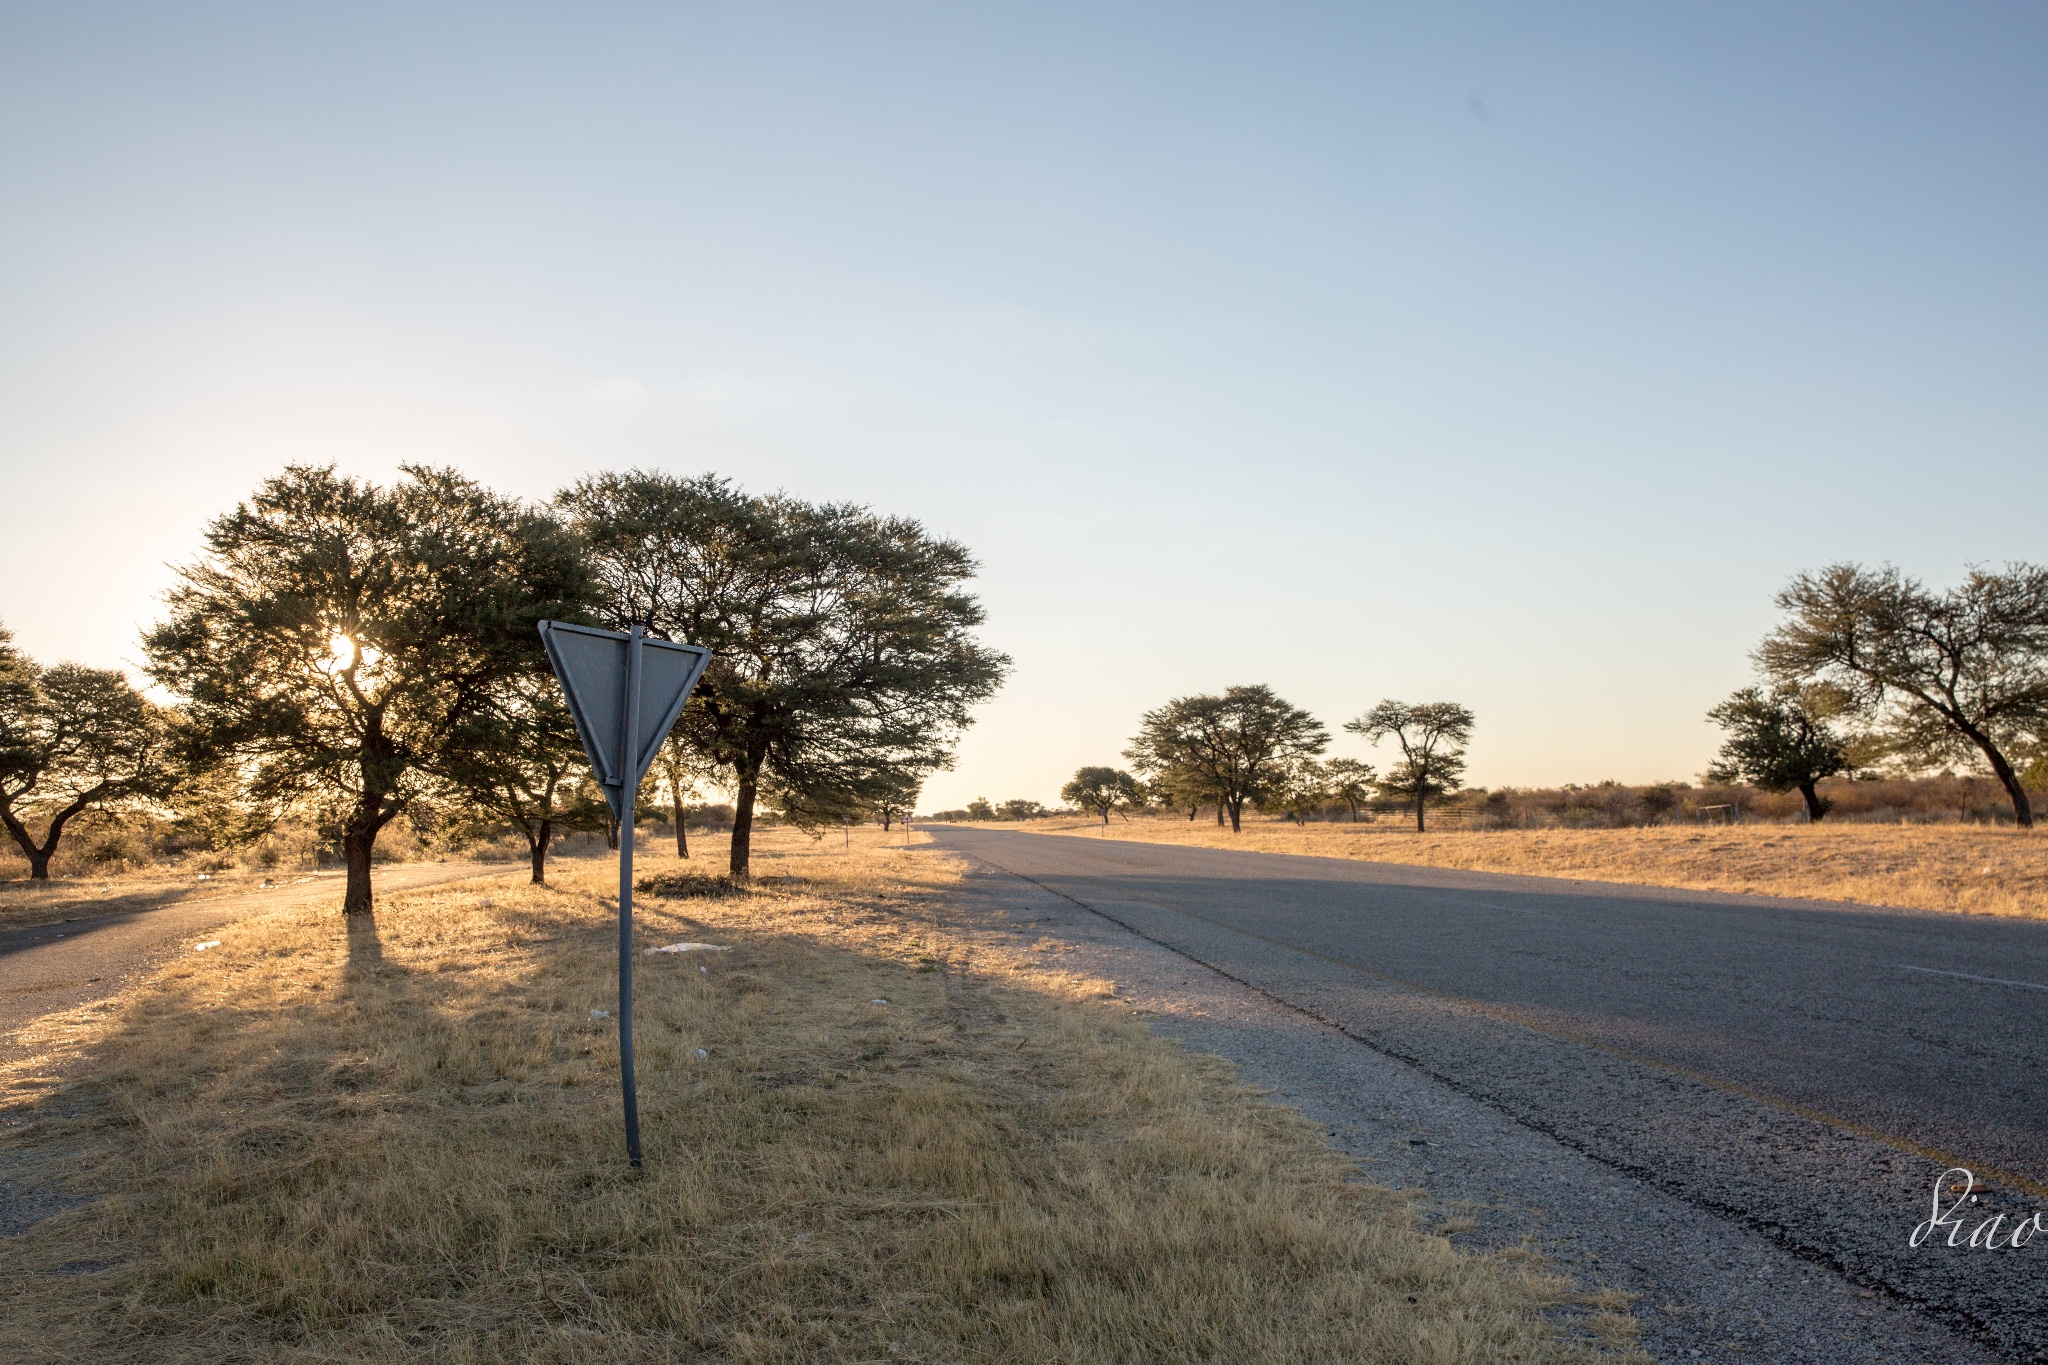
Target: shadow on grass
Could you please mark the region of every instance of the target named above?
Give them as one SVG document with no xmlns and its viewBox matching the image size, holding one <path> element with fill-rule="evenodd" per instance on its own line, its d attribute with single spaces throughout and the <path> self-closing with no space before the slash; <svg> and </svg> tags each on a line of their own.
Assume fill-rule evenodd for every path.
<svg viewBox="0 0 2048 1365">
<path fill-rule="evenodd" d="M 206 959 L 179 962 L 99 1048 L 94 1114 L 69 1136 L 110 1135 L 88 1179 L 110 1195 L 107 1208 L 58 1220 L 0 1268 L 35 1303 L 0 1333 L 0 1358 L 36 1318 L 40 1359 L 217 1359 L 291 1348 L 338 1357 L 574 1361 L 726 1358 L 790 1362 L 888 1358 L 1109 1361 L 1414 1359 L 1421 1338 L 1484 1308 L 1491 1343 L 1538 1340 L 1547 1290 L 1407 1233 L 1400 1199 L 1359 1186 L 1300 1121 L 1244 1097 L 1216 1064 L 1188 1058 L 1110 1008 L 960 971 L 902 885 L 790 889 L 642 904 L 643 947 L 670 935 L 717 943 L 728 952 L 642 958 L 636 1010 L 647 1171 L 631 1179 L 622 1154 L 615 1016 L 611 909 L 601 873 L 562 887 L 497 886 L 393 896 L 373 919 L 310 914 L 245 926 Z M 93 1294 L 58 1289 L 47 1268 L 107 1259 L 110 1246 L 125 1260 Z M 1478 1361 L 1476 1349 L 1434 1351 L 1442 1361 Z"/>
</svg>

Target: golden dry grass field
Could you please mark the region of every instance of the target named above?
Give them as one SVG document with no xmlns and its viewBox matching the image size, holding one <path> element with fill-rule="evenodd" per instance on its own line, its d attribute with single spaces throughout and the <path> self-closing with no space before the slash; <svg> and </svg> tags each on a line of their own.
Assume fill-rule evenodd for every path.
<svg viewBox="0 0 2048 1365">
<path fill-rule="evenodd" d="M 285 910 L 219 930 L 220 947 L 176 962 L 107 1016 L 70 1067 L 78 1080 L 24 1111 L 49 1072 L 16 1074 L 15 1122 L 0 1153 L 11 1180 L 53 1182 L 92 1200 L 0 1243 L 0 1358 L 11 1362 L 498 1361 L 1480 1362 L 1640 1359 L 1617 1302 L 1573 1296 L 1528 1253 L 1468 1255 L 1416 1222 L 1407 1197 L 1366 1183 L 1301 1119 L 1235 1084 L 1225 1065 L 1161 1041 L 1100 983 L 1062 969 L 1055 944 L 1028 945 L 971 922 L 949 891 L 957 863 L 869 831 L 848 850 L 779 830 L 764 837 L 753 885 L 736 890 L 712 877 L 723 848 L 705 838 L 694 863 L 648 856 L 641 871 L 680 879 L 671 895 L 639 897 L 642 946 L 707 941 L 729 951 L 640 956 L 636 1031 L 647 1164 L 637 1175 L 623 1161 L 613 1025 L 614 935 L 608 860 L 557 862 L 548 889 L 509 875 L 387 898 L 374 921 L 348 925 L 332 910 Z"/>
<path fill-rule="evenodd" d="M 1237 835 L 1205 814 L 1196 820 L 1136 816 L 1104 826 L 1097 820 L 1053 819 L 998 826 L 1039 832 L 1346 858 L 1494 872 L 1793 897 L 1998 916 L 2048 918 L 2048 835 L 1965 824 L 1660 826 L 1633 829 L 1432 831 L 1420 835 L 1397 819 L 1308 824 L 1249 819 Z"/>
</svg>

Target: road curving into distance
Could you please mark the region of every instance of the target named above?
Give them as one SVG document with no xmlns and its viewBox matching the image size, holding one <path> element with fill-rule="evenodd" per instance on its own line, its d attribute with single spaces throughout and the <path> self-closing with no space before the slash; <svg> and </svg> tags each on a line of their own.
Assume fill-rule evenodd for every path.
<svg viewBox="0 0 2048 1365">
<path fill-rule="evenodd" d="M 1617 1172 L 1754 1233 L 2012 1359 L 2048 1359 L 2048 1234 L 2017 1250 L 1946 1246 L 1947 1228 L 1912 1247 L 1942 1171 L 1966 1166 L 1979 1182 L 1959 1240 L 2000 1212 L 2008 1229 L 2048 1203 L 2048 924 L 1318 858 L 927 825 L 937 845 L 1029 882 L 1313 1018 Z"/>
</svg>

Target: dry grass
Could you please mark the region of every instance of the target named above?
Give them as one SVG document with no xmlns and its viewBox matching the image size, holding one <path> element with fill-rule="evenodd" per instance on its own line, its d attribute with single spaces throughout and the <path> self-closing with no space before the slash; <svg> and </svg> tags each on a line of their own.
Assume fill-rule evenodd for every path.
<svg viewBox="0 0 2048 1365">
<path fill-rule="evenodd" d="M 1627 829 L 1416 832 L 1391 820 L 1360 824 L 1248 821 L 1239 835 L 1203 819 L 1137 817 L 1108 826 L 1085 820 L 1034 821 L 1003 828 L 1188 845 L 1338 857 L 1450 868 L 1815 899 L 1998 916 L 2048 918 L 2048 838 L 2016 830 L 1967 825 L 1831 825 L 1663 826 Z"/>
<path fill-rule="evenodd" d="M 607 863 L 562 864 L 553 889 L 502 881 L 400 895 L 351 933 L 332 912 L 282 912 L 221 931 L 222 947 L 173 965 L 93 1043 L 91 1075 L 11 1139 L 9 1160 L 54 1163 L 97 1199 L 0 1246 L 10 1310 L 0 1328 L 0 1357 L 12 1361 L 1230 1361 L 1564 1361 L 1627 1348 L 1631 1324 L 1603 1299 L 1578 1304 L 1588 1336 L 1568 1337 L 1545 1316 L 1572 1302 L 1527 1254 L 1470 1257 L 1413 1224 L 1405 1198 L 1361 1182 L 1303 1121 L 1234 1085 L 1223 1066 L 1161 1042 L 1096 983 L 1041 969 L 1029 948 L 1000 949 L 946 918 L 953 863 L 867 838 L 849 853 L 778 832 L 757 855 L 757 883 L 736 892 L 686 883 L 641 901 L 643 945 L 687 939 L 730 945 L 731 952 L 641 956 L 637 1033 L 648 1166 L 636 1176 L 622 1162 L 614 1029 L 590 1013 L 614 1005 Z"/>
</svg>

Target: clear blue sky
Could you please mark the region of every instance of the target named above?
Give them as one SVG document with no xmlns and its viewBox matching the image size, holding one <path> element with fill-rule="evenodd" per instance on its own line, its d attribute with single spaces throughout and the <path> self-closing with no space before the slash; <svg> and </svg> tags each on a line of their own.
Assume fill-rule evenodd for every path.
<svg viewBox="0 0 2048 1365">
<path fill-rule="evenodd" d="M 915 515 L 980 554 L 990 637 L 1018 667 L 924 804 L 1053 794 L 1075 765 L 1114 760 L 1142 710 L 1174 694 L 1263 680 L 1335 725 L 1383 697 L 1463 700 L 1479 714 L 1471 778 L 1488 785 L 1691 776 L 1716 743 L 1701 712 L 1742 681 L 1783 579 L 1836 558 L 1889 559 L 1940 583 L 1971 562 L 2048 556 L 2048 6 L 1716 3 L 1684 5 L 349 5 L 5 4 L 0 15 L 0 615 L 38 657 L 123 662 L 204 524 L 287 460 L 327 461 L 381 479 L 403 461 L 442 462 L 534 498 L 591 469 L 645 464 Z"/>
</svg>

